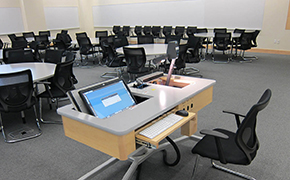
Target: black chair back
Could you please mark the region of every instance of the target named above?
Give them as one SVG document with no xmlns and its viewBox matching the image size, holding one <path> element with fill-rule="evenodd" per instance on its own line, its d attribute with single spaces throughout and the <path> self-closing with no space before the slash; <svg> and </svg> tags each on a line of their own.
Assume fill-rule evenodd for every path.
<svg viewBox="0 0 290 180">
<path fill-rule="evenodd" d="M 83 38 L 77 38 L 77 41 L 80 48 L 80 54 L 84 54 L 90 51 L 92 47 L 93 47 L 89 38 L 87 37 Z"/>
<path fill-rule="evenodd" d="M 116 25 L 112 27 L 114 28 L 112 30 L 115 35 L 118 35 L 121 30 L 121 27 Z"/>
<path fill-rule="evenodd" d="M 59 50 L 47 49 L 45 53 L 44 63 L 45 62 L 57 64 L 61 62 L 63 56 L 64 50 Z"/>
<path fill-rule="evenodd" d="M 86 32 L 82 32 L 80 33 L 76 33 L 76 37 L 77 39 L 80 38 L 87 38 L 88 37 Z"/>
<path fill-rule="evenodd" d="M 144 36 L 138 36 L 137 39 L 137 43 L 140 44 L 153 44 L 154 43 L 154 39 L 152 35 L 146 35 Z"/>
<path fill-rule="evenodd" d="M 238 48 L 244 50 L 246 50 L 251 49 L 252 45 L 253 32 L 244 32 L 240 37 L 239 44 Z"/>
<path fill-rule="evenodd" d="M 183 26 L 176 26 L 175 29 L 175 35 L 182 37 L 183 37 L 185 31 L 185 27 Z"/>
<path fill-rule="evenodd" d="M 151 35 L 152 31 L 152 27 L 150 26 L 145 26 L 144 25 L 143 30 L 144 35 Z"/>
<path fill-rule="evenodd" d="M 30 70 L 26 70 L 24 71 L 6 74 L 0 74 L 0 111 L 3 112 L 18 112 L 29 108 L 33 105 L 35 104 L 35 99 L 33 95 L 33 85 L 32 74 Z"/>
<path fill-rule="evenodd" d="M 145 66 L 146 60 L 146 56 L 144 48 L 133 48 L 123 47 L 123 49 L 125 56 L 127 67 L 127 72 L 134 74 L 142 73 Z"/>
<path fill-rule="evenodd" d="M 166 37 L 171 35 L 172 33 L 172 26 L 164 26 L 162 31 L 164 35 L 165 37 L 166 35 Z"/>
<path fill-rule="evenodd" d="M 187 37 L 188 36 L 193 36 L 195 32 L 196 34 L 197 31 L 197 27 L 189 26 L 188 26 L 186 30 Z"/>
<path fill-rule="evenodd" d="M 4 61 L 6 64 L 16 63 L 27 62 L 35 62 L 34 56 L 32 50 L 30 49 L 22 50 L 24 49 L 15 49 L 17 50 L 13 49 L 15 50 L 9 50 L 8 53 L 7 61 L 6 62 Z"/>
<path fill-rule="evenodd" d="M 108 36 L 108 32 L 106 31 L 95 31 L 95 37 L 98 38 L 103 37 L 107 37 Z"/>
<path fill-rule="evenodd" d="M 216 32 L 215 35 L 213 42 L 214 44 L 214 48 L 218 50 L 225 50 L 229 49 L 229 46 L 231 42 L 231 33 L 228 33 Z"/>
<path fill-rule="evenodd" d="M 199 50 L 202 44 L 201 45 L 202 41 L 201 43 L 201 38 L 193 36 L 189 36 L 189 38 L 187 44 L 187 45 L 189 49 L 190 55 L 186 61 L 188 63 L 196 63 L 200 62 L 200 59 Z"/>
<path fill-rule="evenodd" d="M 122 30 L 123 36 L 127 36 L 125 37 L 130 36 L 130 26 L 123 26 Z"/>
<path fill-rule="evenodd" d="M 267 89 L 263 94 L 257 103 L 257 104 L 253 105 L 249 111 L 240 125 L 236 133 L 236 139 L 235 139 L 237 144 L 242 150 L 245 154 L 248 159 L 248 163 L 249 165 L 256 155 L 257 151 L 259 148 L 259 143 L 258 138 L 256 134 L 256 130 L 257 116 L 259 112 L 260 111 L 264 109 L 268 104 L 270 100 L 271 96 L 271 90 Z"/>
<path fill-rule="evenodd" d="M 34 32 L 26 32 L 22 33 L 25 38 L 30 38 L 35 36 Z"/>
<path fill-rule="evenodd" d="M 161 27 L 159 26 L 153 26 L 152 29 L 152 33 L 154 37 L 160 37 L 161 29 Z"/>
<path fill-rule="evenodd" d="M 142 34 L 142 26 L 135 26 L 135 27 L 134 31 L 137 36 L 141 36 Z"/>
<path fill-rule="evenodd" d="M 214 33 L 227 33 L 227 28 L 214 28 Z"/>
<path fill-rule="evenodd" d="M 47 35 L 49 38 L 51 34 L 50 35 L 50 31 L 39 31 L 39 35 Z"/>
<path fill-rule="evenodd" d="M 196 33 L 207 33 L 208 32 L 207 28 L 197 28 Z"/>
<path fill-rule="evenodd" d="M 257 47 L 257 37 L 260 32 L 260 30 L 255 30 L 252 37 L 252 47 Z"/>
</svg>

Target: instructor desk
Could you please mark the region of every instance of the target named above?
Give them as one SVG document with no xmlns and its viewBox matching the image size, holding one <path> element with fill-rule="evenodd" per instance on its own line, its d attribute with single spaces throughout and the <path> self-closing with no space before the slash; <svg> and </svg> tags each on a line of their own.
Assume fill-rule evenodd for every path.
<svg viewBox="0 0 290 180">
<path fill-rule="evenodd" d="M 132 83 L 128 85 L 134 96 L 144 97 L 148 99 L 129 109 L 128 109 L 106 119 L 99 119 L 94 116 L 73 110 L 72 105 L 67 105 L 58 109 L 58 112 L 62 117 L 65 135 L 73 139 L 121 160 L 127 160 L 129 155 L 136 150 L 136 134 L 135 130 L 143 126 L 159 116 L 174 108 L 177 110 L 185 108 L 189 112 L 197 113 L 201 109 L 212 101 L 212 93 L 215 80 L 197 78 L 173 75 L 172 78 L 172 82 L 183 84 L 188 84 L 182 88 L 173 87 L 150 83 L 148 87 L 141 89 L 134 88 Z M 194 122 L 189 122 L 183 126 L 182 134 L 189 136 L 193 134 L 196 130 L 191 130 L 196 122 L 196 118 Z"/>
</svg>

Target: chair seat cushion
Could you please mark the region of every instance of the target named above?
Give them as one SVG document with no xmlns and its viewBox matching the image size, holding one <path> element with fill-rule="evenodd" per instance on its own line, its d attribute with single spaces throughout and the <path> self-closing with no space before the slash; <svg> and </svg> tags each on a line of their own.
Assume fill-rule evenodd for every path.
<svg viewBox="0 0 290 180">
<path fill-rule="evenodd" d="M 222 146 L 224 155 L 227 162 L 228 163 L 247 165 L 249 164 L 247 157 L 237 145 L 235 141 L 235 133 L 222 129 L 214 129 L 214 130 L 225 134 L 230 138 L 228 139 L 220 139 Z M 192 150 L 192 153 L 202 155 L 200 156 L 205 157 L 216 160 L 219 160 L 218 152 L 217 149 L 215 139 L 213 136 L 210 136 L 206 135 L 205 137 L 196 144 Z"/>
</svg>

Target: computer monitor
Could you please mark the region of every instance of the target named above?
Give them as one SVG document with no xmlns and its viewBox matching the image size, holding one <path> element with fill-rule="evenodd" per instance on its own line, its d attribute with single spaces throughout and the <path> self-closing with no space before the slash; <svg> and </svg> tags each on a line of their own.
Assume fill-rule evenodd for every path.
<svg viewBox="0 0 290 180">
<path fill-rule="evenodd" d="M 130 91 L 128 87 L 124 82 L 124 81 L 120 79 L 118 80 L 112 82 L 112 83 L 104 85 L 99 85 L 86 89 L 79 91 L 79 94 L 91 114 L 101 119 L 109 117 L 122 111 L 136 104 L 136 101 Z"/>
<path fill-rule="evenodd" d="M 170 82 L 171 77 L 174 69 L 174 65 L 179 53 L 179 49 L 178 42 L 176 41 L 170 41 L 168 44 L 167 51 L 167 55 L 168 59 L 171 59 L 171 62 L 168 72 L 166 83 L 167 84 L 164 84 L 168 86 Z"/>
</svg>

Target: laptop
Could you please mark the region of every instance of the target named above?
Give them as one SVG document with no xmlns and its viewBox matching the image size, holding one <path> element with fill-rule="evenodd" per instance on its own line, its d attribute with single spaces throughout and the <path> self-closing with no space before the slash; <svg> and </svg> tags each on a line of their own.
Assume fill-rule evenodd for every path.
<svg viewBox="0 0 290 180">
<path fill-rule="evenodd" d="M 78 92 L 78 93 L 89 113 L 90 114 L 102 119 L 110 117 L 114 115 L 135 105 L 136 105 L 136 101 L 130 90 L 126 84 L 122 79 L 114 79 L 114 80 L 101 83 L 94 86 L 89 86 L 88 88 L 84 88 Z"/>
</svg>

